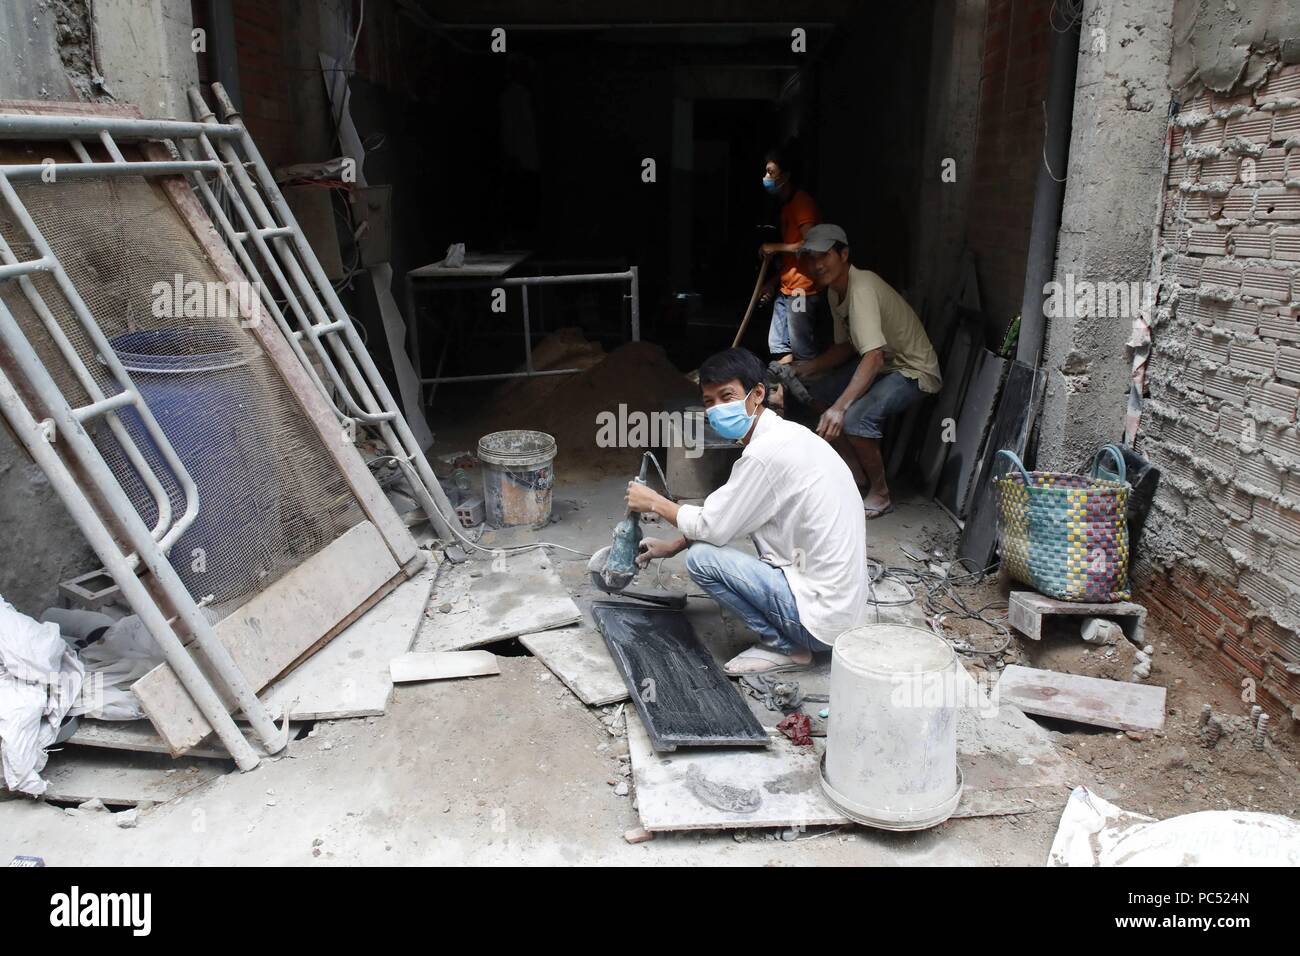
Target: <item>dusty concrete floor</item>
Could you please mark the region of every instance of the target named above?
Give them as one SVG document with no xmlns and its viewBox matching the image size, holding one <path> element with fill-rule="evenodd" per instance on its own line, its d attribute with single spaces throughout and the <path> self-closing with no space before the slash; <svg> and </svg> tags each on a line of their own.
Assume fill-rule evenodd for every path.
<svg viewBox="0 0 1300 956">
<path fill-rule="evenodd" d="M 739 840 L 725 832 L 660 835 L 646 844 L 628 845 L 622 834 L 639 826 L 632 800 L 614 794 L 626 745 L 536 660 L 528 656 L 501 656 L 501 676 L 398 687 L 384 717 L 317 723 L 307 735 L 250 774 L 231 773 L 145 812 L 133 830 L 117 827 L 117 813 L 67 813 L 61 807 L 20 798 L 0 799 L 0 855 L 39 854 L 51 865 L 448 864 L 713 864 L 1042 865 L 1057 827 L 1057 811 L 957 820 L 919 834 L 891 834 L 854 827 L 811 830 L 785 842 L 776 831 L 756 831 Z M 1124 806 L 1161 815 L 1229 805 L 1297 814 L 1295 767 L 1280 754 L 1271 755 L 1266 790 L 1233 756 L 1197 752 L 1185 726 L 1207 689 L 1192 667 L 1162 644 L 1153 680 L 1172 687 L 1169 736 L 1138 741 L 1080 727 L 1056 724 L 1058 740 L 1103 773 L 1099 792 Z M 587 551 L 607 542 L 610 528 L 621 514 L 624 478 L 562 478 L 555 494 L 554 522 L 541 533 L 546 540 Z M 953 533 L 949 520 L 933 504 L 914 500 L 869 526 L 869 553 L 889 564 L 904 561 L 899 543 L 940 544 Z M 739 639 L 712 607 L 692 600 L 692 615 L 712 647 Z M 585 612 L 592 595 L 583 589 L 585 558 L 553 550 L 552 559 Z M 531 533 L 516 530 L 485 535 L 488 546 L 530 541 Z M 679 557 L 665 563 L 666 585 L 687 584 Z M 506 645 L 503 654 L 523 653 Z"/>
</svg>

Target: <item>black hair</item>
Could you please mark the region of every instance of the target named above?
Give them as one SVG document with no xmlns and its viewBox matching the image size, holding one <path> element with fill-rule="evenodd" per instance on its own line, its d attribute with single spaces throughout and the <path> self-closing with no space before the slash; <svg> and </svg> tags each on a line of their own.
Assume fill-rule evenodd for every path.
<svg viewBox="0 0 1300 956">
<path fill-rule="evenodd" d="M 775 163 L 792 185 L 797 184 L 799 179 L 799 173 L 797 161 L 791 149 L 787 146 L 769 148 L 765 156 L 765 163 L 770 162 Z"/>
<path fill-rule="evenodd" d="M 699 369 L 699 381 L 701 385 L 716 385 L 738 379 L 748 395 L 758 383 L 766 387 L 767 369 L 760 359 L 745 348 L 730 348 L 711 356 L 702 363 Z"/>
<path fill-rule="evenodd" d="M 832 251 L 839 253 L 843 252 L 850 247 L 845 243 L 837 240 L 832 244 Z"/>
</svg>

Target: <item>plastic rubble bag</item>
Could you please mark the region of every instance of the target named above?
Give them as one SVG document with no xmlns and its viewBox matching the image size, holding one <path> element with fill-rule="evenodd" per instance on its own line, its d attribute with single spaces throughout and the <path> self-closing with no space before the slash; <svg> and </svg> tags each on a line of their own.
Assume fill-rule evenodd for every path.
<svg viewBox="0 0 1300 956">
<path fill-rule="evenodd" d="M 1277 814 L 1234 810 L 1197 812 L 1160 820 L 1118 808 L 1081 785 L 1072 791 L 1048 856 L 1048 866 L 1300 866 L 1300 822 Z"/>
<path fill-rule="evenodd" d="M 75 647 L 87 674 L 82 691 L 70 713 L 103 720 L 137 720 L 145 716 L 139 701 L 131 690 L 132 684 L 165 660 L 160 649 L 136 614 L 117 619 L 101 613 L 50 608 L 42 616 L 42 620 L 52 622 L 61 628 L 64 640 Z"/>
<path fill-rule="evenodd" d="M 49 785 L 38 776 L 47 763 L 46 747 L 54 743 L 60 727 L 82 688 L 84 669 L 73 650 L 62 639 L 58 626 L 52 623 L 41 623 L 19 612 L 0 596 L 0 759 L 7 788 L 34 795 L 43 794 Z"/>
</svg>

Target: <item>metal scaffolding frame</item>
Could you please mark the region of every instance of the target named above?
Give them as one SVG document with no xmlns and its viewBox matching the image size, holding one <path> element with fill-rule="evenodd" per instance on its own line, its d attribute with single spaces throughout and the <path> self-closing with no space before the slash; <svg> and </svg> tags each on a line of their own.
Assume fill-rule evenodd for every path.
<svg viewBox="0 0 1300 956">
<path fill-rule="evenodd" d="M 83 177 L 186 177 L 203 202 L 246 277 L 259 289 L 261 308 L 272 317 L 313 384 L 349 429 L 360 423 L 378 429 L 441 535 L 451 537 L 452 507 L 239 116 L 218 84 L 213 91 L 226 121 L 218 122 L 195 89 L 189 92 L 199 122 L 151 120 L 117 116 L 0 114 L 0 140 L 65 141 L 78 161 L 0 165 L 0 200 L 38 255 L 22 262 L 0 237 L 0 282 L 14 280 L 91 401 L 73 408 L 4 301 L 0 301 L 0 344 L 13 357 L 10 368 L 0 367 L 0 411 L 48 479 L 87 540 L 160 647 L 170 667 L 241 769 L 253 769 L 260 759 L 227 710 L 218 686 L 245 716 L 268 754 L 278 752 L 287 744 L 288 725 L 276 725 L 166 557 L 170 547 L 195 519 L 200 503 L 196 485 L 85 302 L 13 188 L 14 181 L 53 181 Z M 83 425 L 101 416 L 157 506 L 157 523 L 149 529 Z M 40 294 L 31 276 L 48 274 L 120 390 L 110 394 L 100 387 Z M 183 513 L 175 516 L 161 475 L 155 472 L 119 415 L 133 410 L 186 503 Z M 293 328 L 262 278 L 245 245 L 251 241 L 298 327 Z M 175 614 L 171 618 L 138 576 L 142 566 L 150 571 L 165 602 Z M 201 669 L 180 635 L 191 634 L 209 667 Z M 139 145 L 142 160 L 127 159 L 118 143 Z M 93 159 L 86 141 L 103 149 L 108 161 Z M 333 385 L 332 393 L 317 373 L 312 356 Z M 222 202 L 233 209 L 242 229 L 230 221 Z"/>
</svg>

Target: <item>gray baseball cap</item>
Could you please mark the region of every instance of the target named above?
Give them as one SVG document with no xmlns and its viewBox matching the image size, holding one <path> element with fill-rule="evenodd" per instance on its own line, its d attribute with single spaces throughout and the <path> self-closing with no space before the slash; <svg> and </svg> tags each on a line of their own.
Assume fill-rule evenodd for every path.
<svg viewBox="0 0 1300 956">
<path fill-rule="evenodd" d="M 845 232 L 840 226 L 826 223 L 811 226 L 798 251 L 800 254 L 809 253 L 823 253 L 829 251 L 837 241 L 848 246 L 848 240 Z"/>
</svg>

